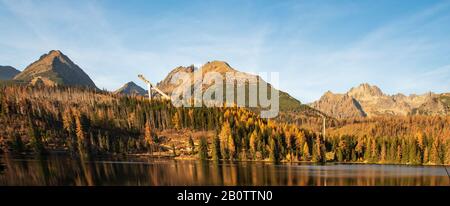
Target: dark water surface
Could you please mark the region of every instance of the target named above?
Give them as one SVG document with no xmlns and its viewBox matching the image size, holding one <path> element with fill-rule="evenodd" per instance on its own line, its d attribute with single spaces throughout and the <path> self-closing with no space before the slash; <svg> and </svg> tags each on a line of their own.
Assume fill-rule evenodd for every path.
<svg viewBox="0 0 450 206">
<path fill-rule="evenodd" d="M 35 158 L 22 158 L 7 156 L 0 156 L 0 185 L 46 185 L 55 186 L 78 185 L 146 185 L 155 186 L 162 185 L 167 186 L 174 185 L 178 186 L 191 185 L 297 185 L 301 186 L 332 185 L 346 186 L 351 185 L 363 186 L 370 185 L 426 186 L 445 185 L 450 185 L 450 180 L 444 167 L 434 166 L 375 165 L 353 164 L 331 164 L 323 165 L 301 164 L 281 164 L 277 165 L 260 162 L 221 162 L 217 163 L 210 161 L 205 162 L 163 159 L 124 158 L 118 159 L 106 158 L 84 161 L 75 159 L 62 155 L 53 155 L 48 157 L 39 159 Z"/>
</svg>

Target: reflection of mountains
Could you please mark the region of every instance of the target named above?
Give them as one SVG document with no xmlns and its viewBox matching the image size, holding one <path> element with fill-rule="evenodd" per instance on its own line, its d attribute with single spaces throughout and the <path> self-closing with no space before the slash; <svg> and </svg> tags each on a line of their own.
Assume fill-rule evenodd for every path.
<svg viewBox="0 0 450 206">
<path fill-rule="evenodd" d="M 283 166 L 264 163 L 247 162 L 231 163 L 221 163 L 189 161 L 157 160 L 151 160 L 147 162 L 115 162 L 110 160 L 93 162 L 76 160 L 63 157 L 50 157 L 46 160 L 34 160 L 18 161 L 7 158 L 2 158 L 6 168 L 4 172 L 0 174 L 0 185 L 150 185 L 154 186 L 163 185 L 449 185 L 448 177 L 436 173 L 438 168 L 412 169 L 400 166 L 375 166 L 367 165 L 367 169 L 356 170 L 342 169 L 347 166 L 329 166 L 325 167 L 306 165 L 299 165 Z M 376 170 L 372 167 L 381 167 Z"/>
</svg>

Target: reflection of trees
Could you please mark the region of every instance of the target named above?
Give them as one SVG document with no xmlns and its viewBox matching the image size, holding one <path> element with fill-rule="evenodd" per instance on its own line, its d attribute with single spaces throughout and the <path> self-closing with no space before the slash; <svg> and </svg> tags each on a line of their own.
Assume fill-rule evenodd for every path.
<svg viewBox="0 0 450 206">
<path fill-rule="evenodd" d="M 2 174 L 6 168 L 1 158 L 0 160 L 0 174 Z"/>
<path fill-rule="evenodd" d="M 90 161 L 82 159 L 73 159 L 63 156 L 51 156 L 47 158 L 22 160 L 18 161 L 8 156 L 2 156 L 0 162 L 4 167 L 3 172 L 0 171 L 0 185 L 326 185 L 348 185 L 449 185 L 449 179 L 444 175 L 435 175 L 438 168 L 428 167 L 424 169 L 420 167 L 359 165 L 357 170 L 347 166 L 334 166 L 300 165 L 296 164 L 288 165 L 277 165 L 261 162 L 202 161 L 181 161 L 158 159 L 151 159 L 139 162 L 122 160 L 116 163 L 114 159 L 108 159 L 104 161 Z"/>
</svg>

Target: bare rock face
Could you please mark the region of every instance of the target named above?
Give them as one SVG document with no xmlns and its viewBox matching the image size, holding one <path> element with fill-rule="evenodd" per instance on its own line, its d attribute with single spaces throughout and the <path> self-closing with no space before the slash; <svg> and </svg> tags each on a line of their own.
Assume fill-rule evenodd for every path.
<svg viewBox="0 0 450 206">
<path fill-rule="evenodd" d="M 204 75 L 209 72 L 213 72 L 221 75 L 225 79 L 226 73 L 233 74 L 235 79 L 235 83 L 237 87 L 243 87 L 246 85 L 257 84 L 258 82 L 268 84 L 263 79 L 258 76 L 243 72 L 237 70 L 231 67 L 227 62 L 221 61 L 212 61 L 206 63 L 200 68 L 195 68 L 194 66 L 184 67 L 181 66 L 174 69 L 169 73 L 165 79 L 157 84 L 157 87 L 164 92 L 169 95 L 173 92 L 175 88 L 184 88 L 182 89 L 190 88 L 193 90 L 201 85 L 201 81 L 195 79 L 194 76 L 199 75 L 205 76 Z M 280 104 L 280 110 L 290 110 L 299 109 L 304 107 L 301 102 L 291 96 L 287 93 L 279 90 Z M 179 73 L 185 73 L 194 81 L 190 82 L 184 82 L 181 84 L 173 84 L 172 79 Z M 204 84 L 200 86 L 202 87 L 202 92 L 215 89 L 211 86 L 218 86 L 218 84 Z M 268 85 L 269 89 L 271 86 L 269 83 Z M 248 97 L 248 92 L 245 96 Z"/>
<path fill-rule="evenodd" d="M 439 114 L 448 114 L 448 109 L 446 109 L 445 104 L 442 100 L 446 100 L 445 95 L 438 95 L 430 92 L 422 95 L 413 94 L 408 96 L 402 94 L 390 95 L 384 94 L 377 86 L 373 86 L 365 83 L 351 89 L 346 94 L 335 94 L 328 92 L 323 95 L 321 99 L 311 104 L 312 107 L 321 111 L 331 116 L 338 118 L 382 116 L 383 115 L 401 115 L 424 114 L 430 115 Z"/>
<path fill-rule="evenodd" d="M 348 95 L 357 99 L 366 101 L 370 101 L 376 99 L 380 97 L 385 96 L 381 90 L 376 86 L 369 85 L 368 83 L 364 83 L 356 87 L 354 87 L 350 89 L 351 90 L 347 92 L 347 96 Z"/>
<path fill-rule="evenodd" d="M 145 96 L 147 95 L 147 91 L 133 82 L 132 81 L 127 83 L 126 84 L 114 92 L 116 94 L 120 94 L 132 96 Z"/>
<path fill-rule="evenodd" d="M 53 50 L 46 54 L 42 55 L 40 59 L 31 64 L 21 73 L 14 77 L 14 80 L 30 83 L 36 82 L 40 78 L 39 82 L 43 81 L 45 83 L 55 85 L 78 86 L 94 88 L 97 88 L 94 83 L 90 78 L 80 67 L 75 64 L 66 56 L 61 52 L 57 50 Z"/>
<path fill-rule="evenodd" d="M 15 76 L 21 72 L 13 67 L 9 66 L 0 66 L 0 80 L 12 80 L 14 77 Z"/>
<path fill-rule="evenodd" d="M 450 93 L 443 93 L 445 94 L 435 95 L 429 100 L 424 103 L 417 108 L 413 109 L 412 113 L 414 114 L 427 115 L 449 115 L 450 113 Z"/>
<path fill-rule="evenodd" d="M 165 79 L 158 83 L 157 82 L 157 87 L 162 91 L 167 94 L 170 95 L 179 84 L 177 83 L 172 83 L 172 79 L 177 75 L 183 73 L 184 73 L 188 74 L 192 79 L 194 72 L 198 69 L 193 66 L 195 65 L 193 65 L 186 67 L 180 66 L 174 69 L 167 75 Z M 191 86 L 187 84 L 183 87 Z"/>
<path fill-rule="evenodd" d="M 330 91 L 328 91 L 317 101 L 310 105 L 314 108 L 318 109 L 328 115 L 337 118 L 350 118 L 363 117 L 367 116 L 361 107 L 358 101 L 357 101 L 352 97 L 346 94 L 334 94 Z"/>
<path fill-rule="evenodd" d="M 57 83 L 53 81 L 48 78 L 39 76 L 36 77 L 35 77 L 30 81 L 30 85 L 35 86 L 39 86 L 52 87 L 57 86 Z"/>
</svg>

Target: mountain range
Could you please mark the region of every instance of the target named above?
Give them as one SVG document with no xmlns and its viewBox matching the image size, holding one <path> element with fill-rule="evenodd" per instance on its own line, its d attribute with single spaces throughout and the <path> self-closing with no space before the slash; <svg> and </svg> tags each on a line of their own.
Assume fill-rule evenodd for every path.
<svg viewBox="0 0 450 206">
<path fill-rule="evenodd" d="M 450 115 L 450 93 L 437 94 L 431 92 L 420 95 L 413 94 L 408 96 L 402 94 L 388 95 L 384 93 L 377 86 L 364 83 L 356 87 L 351 88 L 348 92 L 341 94 L 334 93 L 330 91 L 326 92 L 319 100 L 307 105 L 303 104 L 298 100 L 294 98 L 284 91 L 279 91 L 280 103 L 280 111 L 283 112 L 299 114 L 309 112 L 316 113 L 319 111 L 329 116 L 340 119 L 349 118 L 369 117 L 387 115 L 414 115 L 418 114 L 427 115 Z M 10 66 L 0 66 L 0 80 L 11 80 L 10 82 L 35 85 L 37 84 L 49 86 L 65 85 L 66 86 L 77 86 L 93 88 L 97 88 L 95 84 L 83 70 L 60 51 L 53 50 L 48 53 L 43 55 L 37 60 L 28 66 L 21 72 Z M 191 66 L 180 66 L 175 68 L 161 81 L 156 86 L 170 96 L 177 86 L 181 86 L 185 88 L 195 88 L 199 86 L 199 82 L 188 82 L 181 85 L 173 85 L 171 82 L 172 78 L 179 72 L 185 72 L 192 78 L 197 72 L 203 75 L 207 72 L 216 72 L 220 74 L 231 73 L 235 75 L 236 81 L 236 87 L 240 87 L 260 83 L 267 83 L 259 76 L 239 71 L 223 61 L 211 61 L 198 68 Z M 115 91 L 116 94 L 133 95 L 138 95 L 143 96 L 147 95 L 147 91 L 133 82 L 128 82 L 122 87 Z M 210 89 L 218 84 L 210 84 L 208 85 L 202 84 L 202 93 Z M 249 97 L 249 92 L 246 88 L 246 97 Z M 273 87 L 268 83 L 269 88 Z M 248 104 L 248 98 L 245 103 Z"/>
<path fill-rule="evenodd" d="M 313 102 L 310 106 L 325 113 L 330 116 L 337 118 L 345 118 L 368 117 L 387 115 L 414 115 L 418 114 L 429 115 L 448 115 L 450 111 L 450 94 L 437 94 L 429 92 L 425 94 L 419 95 L 414 94 L 407 96 L 403 94 L 388 95 L 382 92 L 379 87 L 366 83 L 360 85 L 352 88 L 347 92 L 343 94 L 336 94 L 329 91 L 324 94 L 318 101 Z"/>
</svg>

